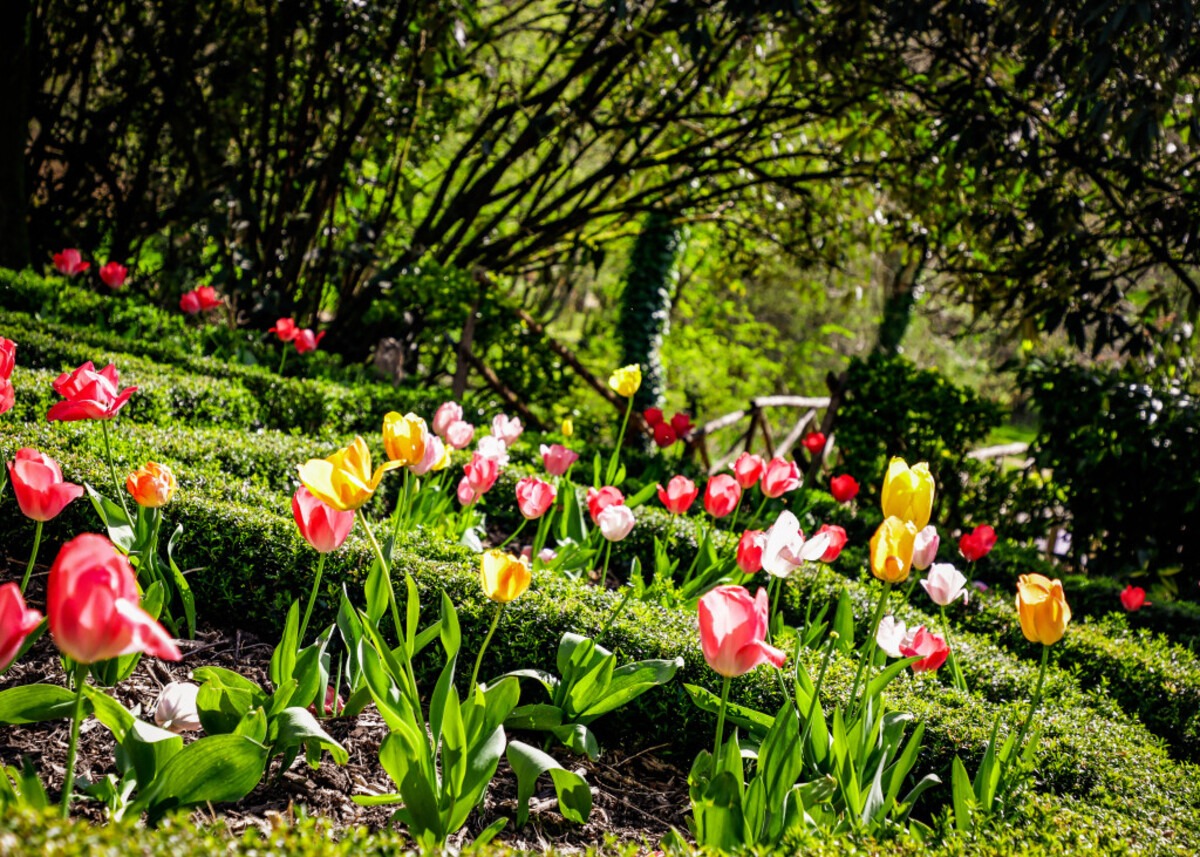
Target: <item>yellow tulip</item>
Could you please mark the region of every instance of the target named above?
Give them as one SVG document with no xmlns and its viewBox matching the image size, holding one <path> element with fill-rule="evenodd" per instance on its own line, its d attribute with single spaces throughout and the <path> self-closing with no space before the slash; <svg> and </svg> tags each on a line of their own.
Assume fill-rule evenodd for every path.
<svg viewBox="0 0 1200 857">
<path fill-rule="evenodd" d="M 894 516 L 888 516 L 870 540 L 870 561 L 872 572 L 877 578 L 887 583 L 896 584 L 904 582 L 909 576 L 911 570 L 915 539 L 919 531 L 914 524 Z"/>
<path fill-rule="evenodd" d="M 928 524 L 931 514 L 935 490 L 933 478 L 925 462 L 918 463 L 910 469 L 903 459 L 894 456 L 889 463 L 882 490 L 882 508 L 884 516 L 893 516 L 913 523 L 919 531 Z"/>
<path fill-rule="evenodd" d="M 639 364 L 632 364 L 613 371 L 609 381 L 609 387 L 625 398 L 631 398 L 640 388 L 642 377 Z"/>
<path fill-rule="evenodd" d="M 447 445 L 442 445 L 442 451 L 440 456 L 434 463 L 430 469 L 433 472 L 438 472 L 444 470 L 449 467 L 452 461 L 451 454 L 451 448 Z"/>
<path fill-rule="evenodd" d="M 314 496 L 338 511 L 354 511 L 369 500 L 386 472 L 402 465 L 401 461 L 389 461 L 372 471 L 370 451 L 362 437 L 357 437 L 350 446 L 324 459 L 312 459 L 298 468 L 300 480 Z"/>
<path fill-rule="evenodd" d="M 561 434 L 565 437 L 570 438 L 573 434 L 573 420 L 570 416 L 563 419 L 561 426 Z"/>
<path fill-rule="evenodd" d="M 177 482 L 172 472 L 167 466 L 151 461 L 136 470 L 128 476 L 126 484 L 127 489 L 139 505 L 148 508 L 161 507 L 171 500 L 177 488 Z"/>
<path fill-rule="evenodd" d="M 383 429 L 383 441 L 386 454 L 390 460 L 406 466 L 420 464 L 424 456 L 425 448 L 429 435 L 428 429 L 424 420 L 411 412 L 403 416 L 396 412 L 390 412 L 384 416 Z"/>
<path fill-rule="evenodd" d="M 514 600 L 527 590 L 531 581 L 531 573 L 528 565 L 515 557 L 500 550 L 493 549 L 481 554 L 481 576 L 483 588 L 488 598 L 502 604 Z"/>
<path fill-rule="evenodd" d="M 1061 580 L 1051 580 L 1040 574 L 1020 575 L 1017 586 L 1016 605 L 1022 630 L 1026 638 L 1031 641 L 1051 645 L 1061 639 L 1071 618 L 1071 611 L 1066 602 Z"/>
</svg>

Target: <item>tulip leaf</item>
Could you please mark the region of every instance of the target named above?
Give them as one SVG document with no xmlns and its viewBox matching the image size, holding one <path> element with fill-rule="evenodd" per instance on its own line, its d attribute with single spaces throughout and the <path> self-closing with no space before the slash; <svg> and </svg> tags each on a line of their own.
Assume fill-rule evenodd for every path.
<svg viewBox="0 0 1200 857">
<path fill-rule="evenodd" d="M 760 737 L 765 736 L 773 724 L 774 718 L 769 715 L 736 703 L 727 703 L 726 716 L 729 722 L 746 729 L 753 735 Z M 720 710 L 720 697 L 705 688 L 685 683 L 684 687 L 695 705 L 702 710 L 715 714 Z"/>
<path fill-rule="evenodd" d="M 72 717 L 73 714 L 75 694 L 65 688 L 59 686 L 39 683 L 11 688 L 0 691 L 0 723 L 11 725 L 20 725 Z M 84 699 L 84 709 L 87 714 L 91 712 L 90 700 Z"/>
<path fill-rule="evenodd" d="M 299 620 L 299 600 L 293 600 L 286 616 L 284 632 L 279 643 L 275 648 L 270 659 L 269 676 L 271 683 L 277 688 L 294 674 L 298 644 Z"/>
<path fill-rule="evenodd" d="M 92 686 L 85 685 L 84 690 L 85 696 L 92 705 L 94 716 L 111 732 L 118 744 L 124 741 L 128 732 L 137 720 L 132 712 L 111 696 Z"/>
<path fill-rule="evenodd" d="M 388 607 L 388 597 L 386 583 L 382 568 L 376 560 L 372 566 L 365 582 L 366 611 L 368 624 L 372 627 L 377 628 Z M 398 634 L 400 629 L 395 629 Z"/>
<path fill-rule="evenodd" d="M 535 731 L 547 731 L 562 724 L 564 714 L 561 708 L 549 704 L 540 703 L 516 707 L 504 722 L 505 728 Z"/>
<path fill-rule="evenodd" d="M 888 684 L 907 668 L 921 659 L 920 655 L 895 661 L 869 682 L 864 699 L 869 700 L 878 698 Z"/>
<path fill-rule="evenodd" d="M 271 724 L 279 730 L 275 740 L 275 752 L 280 752 L 286 749 L 300 746 L 324 748 L 329 751 L 335 762 L 340 765 L 348 761 L 348 753 L 345 748 L 325 732 L 316 719 L 306 708 L 288 707 Z M 315 768 L 319 765 L 310 765 Z"/>
<path fill-rule="evenodd" d="M 444 650 L 448 658 L 456 656 L 461 646 L 461 630 L 456 609 L 452 601 L 443 589 L 441 607 L 441 619 L 437 626 L 439 633 Z M 414 654 L 422 648 L 418 639 L 418 644 Z"/>
<path fill-rule="evenodd" d="M 118 746 L 132 766 L 138 783 L 149 784 L 165 766 L 183 747 L 183 740 L 179 735 L 140 720 L 135 719 Z M 126 765 L 121 765 L 122 769 L 127 769 Z"/>
<path fill-rule="evenodd" d="M 119 504 L 105 497 L 97 491 L 89 484 L 85 483 L 84 486 L 95 509 L 106 529 L 110 540 L 127 555 L 132 550 L 135 544 L 135 537 L 133 524 L 128 518 L 125 512 Z"/>
<path fill-rule="evenodd" d="M 602 697 L 588 705 L 577 718 L 577 722 L 587 724 L 604 714 L 621 707 L 653 687 L 665 684 L 670 681 L 684 664 L 682 656 L 674 659 L 649 659 L 624 665 L 614 670 L 607 688 Z"/>
<path fill-rule="evenodd" d="M 183 525 L 178 525 L 168 541 L 167 550 L 168 565 L 171 572 L 175 588 L 183 607 L 188 630 L 189 639 L 194 638 L 196 621 L 195 597 L 186 578 L 176 563 L 173 557 L 174 548 L 176 539 L 183 533 Z"/>
<path fill-rule="evenodd" d="M 258 685 L 235 672 L 218 667 L 209 666 L 196 669 L 192 676 L 202 683 L 197 695 L 197 708 L 201 723 L 206 733 L 213 735 L 232 733 L 246 714 L 256 707 L 265 707 L 268 701 L 267 696 Z"/>
<path fill-rule="evenodd" d="M 173 756 L 137 803 L 139 809 L 144 806 L 153 825 L 170 809 L 205 803 L 215 803 L 239 800 L 255 788 L 263 775 L 267 759 L 265 747 L 241 735 L 211 735 L 191 743 Z"/>
<path fill-rule="evenodd" d="M 585 755 L 594 762 L 598 759 L 600 751 L 598 743 L 593 732 L 584 725 L 579 723 L 572 723 L 550 728 L 549 731 L 566 747 L 578 755 Z"/>
<path fill-rule="evenodd" d="M 956 829 L 961 832 L 968 833 L 973 829 L 972 807 L 975 802 L 975 794 L 964 765 L 960 758 L 956 754 L 952 767 L 952 775 L 951 779 L 952 791 L 953 812 Z"/>
<path fill-rule="evenodd" d="M 517 811 L 516 825 L 521 828 L 528 819 L 529 801 L 534 792 L 537 779 L 542 773 L 549 772 L 555 787 L 560 811 L 567 819 L 581 824 L 586 822 L 591 810 L 592 802 L 591 792 L 585 780 L 578 775 L 566 770 L 552 757 L 538 749 L 519 741 L 510 741 L 505 754 L 518 780 Z"/>
<path fill-rule="evenodd" d="M 632 509 L 642 505 L 656 496 L 657 490 L 657 483 L 651 482 L 630 497 L 626 499 L 625 505 Z"/>
<path fill-rule="evenodd" d="M 853 651 L 854 643 L 855 627 L 852 602 L 847 589 L 842 587 L 839 596 L 832 629 L 839 635 L 836 644 L 838 649 L 847 654 Z"/>
</svg>

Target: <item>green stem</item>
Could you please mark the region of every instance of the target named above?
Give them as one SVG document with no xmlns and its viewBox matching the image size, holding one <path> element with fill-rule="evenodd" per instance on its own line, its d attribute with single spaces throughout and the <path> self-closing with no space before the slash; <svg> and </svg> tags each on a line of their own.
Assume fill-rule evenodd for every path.
<svg viewBox="0 0 1200 857">
<path fill-rule="evenodd" d="M 321 581 L 326 559 L 326 553 L 322 552 L 319 555 L 319 561 L 311 592 L 299 630 L 298 642 L 302 648 L 305 637 L 305 633 L 315 604 Z"/>
<path fill-rule="evenodd" d="M 1015 746 L 1015 751 L 1019 755 L 1036 711 L 1040 704 L 1044 680 L 1047 668 L 1050 646 L 1044 644 L 1037 682 L 1028 713 L 1019 733 Z"/>
<path fill-rule="evenodd" d="M 531 560 L 532 567 L 536 570 L 540 568 L 541 562 L 540 555 L 543 548 L 550 529 L 550 525 L 554 512 L 554 506 L 552 506 L 540 520 L 533 544 Z"/>
<path fill-rule="evenodd" d="M 62 795 L 61 816 L 65 818 L 69 817 L 70 801 L 74 787 L 75 775 L 75 769 L 80 723 L 82 719 L 83 693 L 89 664 L 76 663 L 74 667 L 73 676 L 76 691 L 73 711 L 66 766 L 66 775 Z"/>
<path fill-rule="evenodd" d="M 407 519 L 407 507 L 409 503 L 410 481 L 410 471 L 405 467 L 401 491 L 397 497 L 396 505 L 393 514 L 392 552 L 394 556 L 395 547 L 402 521 Z"/>
<path fill-rule="evenodd" d="M 744 491 L 739 493 L 738 499 L 729 527 L 729 532 L 736 532 L 736 527 L 741 505 L 745 495 Z"/>
<path fill-rule="evenodd" d="M 282 355 L 277 374 L 282 376 L 284 368 L 286 361 L 288 350 L 286 343 L 282 349 Z"/>
<path fill-rule="evenodd" d="M 713 755 L 713 771 L 714 777 L 719 762 L 727 703 L 731 682 L 731 677 L 725 675 L 723 679 L 719 711 Z"/>
<path fill-rule="evenodd" d="M 606 582 L 612 546 L 612 542 L 607 540 L 606 544 L 604 560 L 600 580 L 601 587 L 605 586 Z"/>
<path fill-rule="evenodd" d="M 755 512 L 752 519 L 752 523 L 761 521 L 762 515 L 767 505 L 772 498 L 769 497 L 764 493 L 762 502 L 760 503 Z"/>
<path fill-rule="evenodd" d="M 528 519 L 523 518 L 522 521 L 509 537 L 500 545 L 498 549 L 502 550 L 520 534 L 528 522 Z"/>
<path fill-rule="evenodd" d="M 116 491 L 118 500 L 125 514 L 126 521 L 132 525 L 133 519 L 130 514 L 121 484 L 117 478 L 109 435 L 108 419 L 100 420 L 108 465 L 110 470 L 110 475 Z"/>
<path fill-rule="evenodd" d="M 835 633 L 831 633 L 826 644 L 826 649 L 822 664 L 805 719 L 805 728 L 800 743 L 802 753 L 811 730 L 812 719 L 818 702 L 820 693 L 837 637 Z"/>
<path fill-rule="evenodd" d="M 20 586 L 20 591 L 23 596 L 24 594 L 38 555 L 43 531 L 44 522 L 38 520 L 35 524 L 35 528 L 34 541 L 31 555 Z"/>
<path fill-rule="evenodd" d="M 359 520 L 367 534 L 369 540 L 380 564 L 387 587 L 389 603 L 398 640 L 402 639 L 404 634 L 404 627 L 400 620 L 390 569 L 384 557 L 382 550 L 360 507 L 356 512 Z"/>
<path fill-rule="evenodd" d="M 596 635 L 594 639 L 599 640 L 609 629 L 624 607 L 633 591 L 632 586 L 627 586 L 620 600 L 616 606 L 609 614 L 600 630 Z"/>
<path fill-rule="evenodd" d="M 633 399 L 631 396 L 627 401 L 627 406 L 618 437 L 614 449 L 613 457 L 610 462 L 606 474 L 606 483 L 611 484 L 616 474 L 619 464 L 620 453 L 632 410 L 633 404 Z"/>
<path fill-rule="evenodd" d="M 693 574 L 697 566 L 709 531 L 703 524 L 699 524 L 700 536 L 697 543 L 697 549 L 692 562 L 684 576 L 683 583 L 685 585 L 692 580 Z"/>
<path fill-rule="evenodd" d="M 877 644 L 875 639 L 879 623 L 882 617 L 886 602 L 892 586 L 890 582 L 885 582 L 873 618 L 869 627 L 868 637 L 864 648 L 860 654 L 859 662 L 853 682 L 849 699 L 851 714 L 856 707 L 858 686 L 866 663 L 872 659 Z"/>
<path fill-rule="evenodd" d="M 497 628 L 500 617 L 504 607 L 504 603 L 497 603 L 495 612 L 490 627 L 477 655 L 469 685 L 470 691 L 473 694 L 477 685 L 477 680 L 484 653 L 494 634 Z"/>
<path fill-rule="evenodd" d="M 946 615 L 945 606 L 941 606 L 940 610 L 942 623 L 943 634 L 945 638 L 948 650 L 948 658 L 951 664 L 952 677 L 956 688 L 964 692 L 968 691 L 965 680 L 957 663 L 953 650 L 948 620 Z"/>
</svg>

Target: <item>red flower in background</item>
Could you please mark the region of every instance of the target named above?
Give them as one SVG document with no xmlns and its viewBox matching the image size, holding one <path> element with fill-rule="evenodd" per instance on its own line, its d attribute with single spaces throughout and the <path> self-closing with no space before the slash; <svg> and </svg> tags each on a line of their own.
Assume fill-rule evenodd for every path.
<svg viewBox="0 0 1200 857">
<path fill-rule="evenodd" d="M 116 262 L 111 261 L 103 265 L 99 270 L 99 275 L 102 281 L 113 290 L 122 287 L 126 281 L 128 273 L 128 268 Z"/>
<path fill-rule="evenodd" d="M 1120 593 L 1119 598 L 1124 609 L 1128 612 L 1135 612 L 1151 602 L 1146 602 L 1146 592 L 1143 588 L 1129 585 Z"/>
<path fill-rule="evenodd" d="M 295 340 L 299 332 L 299 330 L 294 320 L 290 318 L 279 318 L 273 327 L 269 328 L 267 332 L 276 334 L 280 341 L 287 343 Z"/>
<path fill-rule="evenodd" d="M 677 412 L 670 420 L 671 427 L 678 438 L 682 438 L 688 434 L 692 428 L 690 417 L 687 413 Z"/>
<path fill-rule="evenodd" d="M 653 438 L 656 445 L 660 448 L 667 448 L 673 445 L 678 439 L 676 434 L 670 425 L 664 422 L 661 422 L 653 426 Z"/>
<path fill-rule="evenodd" d="M 978 526 L 969 534 L 964 534 L 959 540 L 959 550 L 963 557 L 970 562 L 976 561 L 988 554 L 996 543 L 997 539 L 994 529 L 987 524 Z"/>
<path fill-rule="evenodd" d="M 80 250 L 69 248 L 53 255 L 53 263 L 56 269 L 62 274 L 69 277 L 86 271 L 90 266 L 90 262 L 83 262 Z"/>
<path fill-rule="evenodd" d="M 806 434 L 801 443 L 809 453 L 813 455 L 818 455 L 824 450 L 826 443 L 826 436 L 820 432 L 813 432 Z"/>
<path fill-rule="evenodd" d="M 87 361 L 71 373 L 63 373 L 51 386 L 66 400 L 53 405 L 47 415 L 47 421 L 75 421 L 85 419 L 111 419 L 122 409 L 130 397 L 139 388 L 135 386 L 119 390 L 119 375 L 115 365 L 111 363 L 99 372 L 95 371 L 94 363 Z"/>
<path fill-rule="evenodd" d="M 643 410 L 643 417 L 648 425 L 653 428 L 663 423 L 664 417 L 663 412 L 660 408 L 653 407 Z"/>
<path fill-rule="evenodd" d="M 836 501 L 840 503 L 846 503 L 853 499 L 859 491 L 860 487 L 858 482 L 850 474 L 845 474 L 834 477 L 830 480 L 830 492 Z"/>
<path fill-rule="evenodd" d="M 325 336 L 325 330 L 315 334 L 311 329 L 302 329 L 294 336 L 294 342 L 297 353 L 304 354 L 316 350 L 319 346 L 320 341 Z"/>
<path fill-rule="evenodd" d="M 820 558 L 821 562 L 830 563 L 836 560 L 847 542 L 848 537 L 844 528 L 838 525 L 823 524 L 814 535 L 814 539 L 824 533 L 829 533 L 829 546 Z"/>
</svg>

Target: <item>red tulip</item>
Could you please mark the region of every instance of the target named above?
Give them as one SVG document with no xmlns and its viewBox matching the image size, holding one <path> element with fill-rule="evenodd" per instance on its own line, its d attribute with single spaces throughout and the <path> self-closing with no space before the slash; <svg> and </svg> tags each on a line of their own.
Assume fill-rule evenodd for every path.
<svg viewBox="0 0 1200 857">
<path fill-rule="evenodd" d="M 492 488 L 499 474 L 499 466 L 495 459 L 485 457 L 475 454 L 470 461 L 464 467 L 465 476 L 472 491 L 477 497 L 482 495 Z"/>
<path fill-rule="evenodd" d="M 664 422 L 661 422 L 653 427 L 653 439 L 656 445 L 660 448 L 667 448 L 673 445 L 678 439 L 677 435 L 670 425 Z"/>
<path fill-rule="evenodd" d="M 624 496 L 620 490 L 612 486 L 606 486 L 598 490 L 593 488 L 588 489 L 586 500 L 590 515 L 594 523 L 601 511 L 610 506 L 624 504 Z"/>
<path fill-rule="evenodd" d="M 765 642 L 768 617 L 768 597 L 765 589 L 760 588 L 753 599 L 744 587 L 726 585 L 716 587 L 701 598 L 698 605 L 700 638 L 703 654 L 709 666 L 722 676 L 733 677 L 743 675 L 764 662 L 781 668 L 787 658 L 783 651 Z"/>
<path fill-rule="evenodd" d="M 839 476 L 833 477 L 830 481 L 830 492 L 836 501 L 840 503 L 846 503 L 853 499 L 859 491 L 860 485 L 850 474 L 844 474 Z"/>
<path fill-rule="evenodd" d="M 737 507 L 741 497 L 742 490 L 734 478 L 726 474 L 719 474 L 710 478 L 706 487 L 704 501 L 706 511 L 715 518 L 720 518 L 730 515 Z"/>
<path fill-rule="evenodd" d="M 354 522 L 355 513 L 351 511 L 339 511 L 329 506 L 314 496 L 307 487 L 301 485 L 294 494 L 292 500 L 292 509 L 294 518 L 301 536 L 316 550 L 321 553 L 327 553 L 335 550 L 342 545 L 347 538 Z"/>
<path fill-rule="evenodd" d="M 94 363 L 88 361 L 70 373 L 63 373 L 53 383 L 53 389 L 66 400 L 53 405 L 47 415 L 47 421 L 74 421 L 86 419 L 111 419 L 122 409 L 130 397 L 138 388 L 134 386 L 119 390 L 119 375 L 115 365 L 111 363 L 99 372 L 95 371 Z"/>
<path fill-rule="evenodd" d="M 550 446 L 540 445 L 540 451 L 547 474 L 554 476 L 564 476 L 579 457 L 577 453 L 559 444 L 554 444 Z"/>
<path fill-rule="evenodd" d="M 758 530 L 747 530 L 742 535 L 738 544 L 736 556 L 736 562 L 739 568 L 746 574 L 752 574 L 762 570 L 762 556 L 766 541 L 766 532 Z"/>
<path fill-rule="evenodd" d="M 99 269 L 99 275 L 102 281 L 108 286 L 113 289 L 117 289 L 124 285 L 127 278 L 128 268 L 116 262 L 110 261 Z"/>
<path fill-rule="evenodd" d="M 921 660 L 914 662 L 911 666 L 914 673 L 936 671 L 946 660 L 949 653 L 949 647 L 944 637 L 930 632 L 922 625 L 917 630 L 910 641 L 906 640 L 902 642 L 900 650 L 903 657 L 921 656 Z"/>
<path fill-rule="evenodd" d="M 6 380 L 11 378 L 13 372 L 15 367 L 15 357 L 16 343 L 3 337 L 0 337 L 0 379 Z"/>
<path fill-rule="evenodd" d="M 754 486 L 761 478 L 765 470 L 765 463 L 762 457 L 744 451 L 734 463 L 734 477 L 741 488 L 748 489 Z"/>
<path fill-rule="evenodd" d="M 678 438 L 683 438 L 692 430 L 692 425 L 688 414 L 681 412 L 677 412 L 670 420 L 671 427 Z"/>
<path fill-rule="evenodd" d="M 4 378 L 0 378 L 0 415 L 4 414 L 12 408 L 15 403 L 15 391 L 10 380 Z"/>
<path fill-rule="evenodd" d="M 766 497 L 776 498 L 799 487 L 801 483 L 799 469 L 795 461 L 789 461 L 779 458 L 773 458 L 766 466 L 763 473 L 761 489 Z"/>
<path fill-rule="evenodd" d="M 82 495 L 84 491 L 82 486 L 64 482 L 60 467 L 53 459 L 31 448 L 21 448 L 16 453 L 14 460 L 8 464 L 13 490 L 22 513 L 34 521 L 46 522 L 56 517 L 68 504 Z"/>
<path fill-rule="evenodd" d="M 200 300 L 194 291 L 188 291 L 181 296 L 180 303 L 180 309 L 185 313 L 191 315 L 198 314 L 201 310 Z"/>
<path fill-rule="evenodd" d="M 108 539 L 94 534 L 83 534 L 63 546 L 50 570 L 47 588 L 47 608 L 50 630 L 58 649 L 80 663 L 89 664 L 140 651 L 167 660 L 180 660 L 181 653 L 163 627 L 141 608 L 135 577 L 127 559 L 118 553 Z"/>
<path fill-rule="evenodd" d="M 978 526 L 969 534 L 965 534 L 960 538 L 959 545 L 960 552 L 964 558 L 971 562 L 976 561 L 988 554 L 996 543 L 997 539 L 994 529 L 987 524 Z"/>
<path fill-rule="evenodd" d="M 290 318 L 279 318 L 273 327 L 269 328 L 267 332 L 276 334 L 280 341 L 287 343 L 291 342 L 296 339 L 299 331 L 294 320 Z"/>
<path fill-rule="evenodd" d="M 1143 588 L 1129 585 L 1120 593 L 1119 598 L 1124 609 L 1128 612 L 1133 612 L 1139 610 L 1145 605 L 1151 603 L 1146 601 L 1146 592 Z"/>
<path fill-rule="evenodd" d="M 53 264 L 60 273 L 66 276 L 72 276 L 85 271 L 90 267 L 90 262 L 83 262 L 79 250 L 71 248 L 53 255 Z"/>
<path fill-rule="evenodd" d="M 659 408 L 654 407 L 643 410 L 643 417 L 648 425 L 653 428 L 663 423 L 664 418 L 663 411 Z"/>
<path fill-rule="evenodd" d="M 0 672 L 4 671 L 14 660 L 28 635 L 37 627 L 43 616 L 38 610 L 27 609 L 17 583 L 9 582 L 0 587 Z"/>
<path fill-rule="evenodd" d="M 845 529 L 838 525 L 823 524 L 815 533 L 814 538 L 818 537 L 824 533 L 829 533 L 829 546 L 819 560 L 829 564 L 836 560 L 847 542 L 847 535 Z"/>
<path fill-rule="evenodd" d="M 682 475 L 676 475 L 668 483 L 665 490 L 662 485 L 658 485 L 658 497 L 668 511 L 673 514 L 678 515 L 685 514 L 698 496 L 698 488 L 693 481 Z"/>
<path fill-rule="evenodd" d="M 194 290 L 197 299 L 202 311 L 206 311 L 218 308 L 223 305 L 223 300 L 217 293 L 214 287 L 210 286 L 201 286 Z"/>
<path fill-rule="evenodd" d="M 550 509 L 556 498 L 556 490 L 554 486 L 536 477 L 531 476 L 521 479 L 516 486 L 516 495 L 519 509 L 524 518 L 532 520 L 540 518 Z"/>
<path fill-rule="evenodd" d="M 315 334 L 311 329 L 303 329 L 298 332 L 294 338 L 295 347 L 298 354 L 304 354 L 316 350 L 319 346 L 320 341 L 325 336 L 325 330 Z"/>
<path fill-rule="evenodd" d="M 801 443 L 809 453 L 815 456 L 823 452 L 826 445 L 826 436 L 821 432 L 812 432 L 805 435 Z"/>
</svg>

